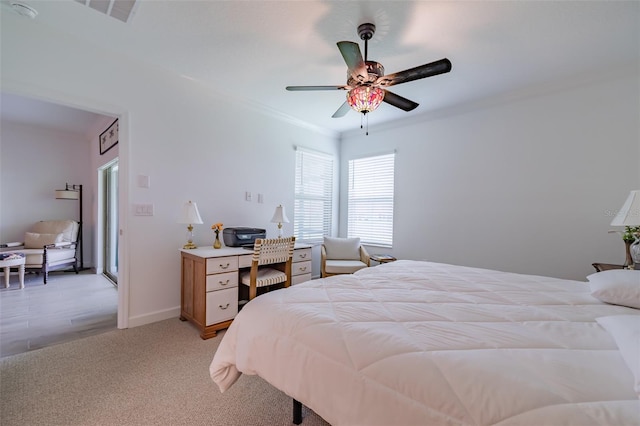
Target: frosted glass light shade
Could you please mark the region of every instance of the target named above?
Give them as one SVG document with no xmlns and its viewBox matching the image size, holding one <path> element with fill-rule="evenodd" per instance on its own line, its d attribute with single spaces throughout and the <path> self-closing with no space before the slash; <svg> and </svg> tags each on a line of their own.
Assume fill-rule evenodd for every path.
<svg viewBox="0 0 640 426">
<path fill-rule="evenodd" d="M 179 219 L 178 223 L 185 224 L 202 224 L 203 222 L 199 213 L 197 206 L 195 202 L 190 201 L 185 203 L 182 210 L 182 213 Z"/>
<path fill-rule="evenodd" d="M 640 190 L 632 190 L 630 193 L 622 207 L 618 212 L 610 224 L 612 226 L 640 226 Z"/>
</svg>

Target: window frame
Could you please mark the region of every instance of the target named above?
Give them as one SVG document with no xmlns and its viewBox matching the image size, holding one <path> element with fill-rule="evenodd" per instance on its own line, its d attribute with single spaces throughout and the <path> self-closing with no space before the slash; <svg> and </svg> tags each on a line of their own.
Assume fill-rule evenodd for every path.
<svg viewBox="0 0 640 426">
<path fill-rule="evenodd" d="M 347 167 L 347 236 L 351 238 L 358 236 L 361 240 L 362 244 L 392 249 L 393 243 L 394 212 L 395 204 L 395 157 L 397 153 L 393 151 L 359 157 L 348 160 Z"/>
<path fill-rule="evenodd" d="M 325 235 L 330 235 L 333 226 L 334 184 L 336 157 L 332 154 L 302 147 L 295 147 L 296 152 L 295 163 L 294 206 L 294 234 L 298 241 L 313 244 L 322 243 Z"/>
</svg>

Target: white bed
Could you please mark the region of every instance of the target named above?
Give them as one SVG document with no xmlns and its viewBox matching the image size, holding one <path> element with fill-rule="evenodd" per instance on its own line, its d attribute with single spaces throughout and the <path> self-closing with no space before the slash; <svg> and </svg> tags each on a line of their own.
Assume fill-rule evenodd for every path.
<svg viewBox="0 0 640 426">
<path fill-rule="evenodd" d="M 590 283 L 417 261 L 398 261 L 359 271 L 355 274 L 315 280 L 259 296 L 244 307 L 225 334 L 210 367 L 210 375 L 223 393 L 243 374 L 257 375 L 314 411 L 332 425 L 608 425 L 640 425 L 640 411 L 637 352 L 622 354 L 613 335 L 595 320 L 602 317 L 625 318 L 638 323 L 640 310 L 601 302 L 591 295 Z M 637 351 L 639 335 L 624 338 Z"/>
</svg>

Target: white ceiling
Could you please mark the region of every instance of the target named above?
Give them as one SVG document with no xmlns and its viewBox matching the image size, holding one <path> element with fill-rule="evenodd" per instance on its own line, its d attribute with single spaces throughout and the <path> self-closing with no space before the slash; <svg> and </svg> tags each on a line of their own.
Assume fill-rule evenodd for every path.
<svg viewBox="0 0 640 426">
<path fill-rule="evenodd" d="M 370 125 L 422 114 L 523 90 L 534 90 L 556 84 L 637 65 L 640 61 L 640 2 L 636 1 L 378 1 L 299 1 L 139 0 L 129 21 L 124 23 L 71 0 L 23 0 L 38 11 L 36 22 L 177 73 L 216 89 L 222 97 L 239 98 L 244 102 L 335 132 L 358 129 L 360 116 L 352 111 L 342 118 L 334 119 L 330 117 L 344 101 L 345 91 L 287 92 L 286 85 L 337 85 L 346 83 L 346 67 L 335 42 L 346 40 L 362 43 L 355 32 L 359 23 L 373 22 L 378 30 L 369 44 L 369 59 L 382 63 L 388 74 L 448 57 L 454 66 L 450 73 L 393 86 L 390 91 L 420 103 L 413 112 L 405 112 L 383 103 L 369 118 Z M 13 110 L 16 99 L 2 96 L 2 114 L 27 114 L 32 107 Z M 5 3 L 1 13 L 9 13 Z"/>
<path fill-rule="evenodd" d="M 86 136 L 91 135 L 100 124 L 104 124 L 104 116 L 90 112 L 61 105 L 7 93 L 0 93 L 0 115 L 3 120 L 19 123 L 26 125 L 34 125 L 58 131 Z"/>
</svg>

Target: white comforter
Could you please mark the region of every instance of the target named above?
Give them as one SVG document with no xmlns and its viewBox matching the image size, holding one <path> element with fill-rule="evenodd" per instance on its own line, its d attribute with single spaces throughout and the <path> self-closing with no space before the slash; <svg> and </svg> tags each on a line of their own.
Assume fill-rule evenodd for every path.
<svg viewBox="0 0 640 426">
<path fill-rule="evenodd" d="M 610 335 L 594 321 L 598 316 L 640 314 L 638 310 L 603 303 L 590 296 L 588 283 L 424 262 L 400 261 L 362 270 L 358 273 L 315 280 L 259 296 L 244 307 L 225 334 L 210 367 L 211 376 L 223 392 L 242 374 L 256 374 L 313 410 L 333 425 L 640 425 L 640 402 L 634 390 L 634 379 Z"/>
</svg>

